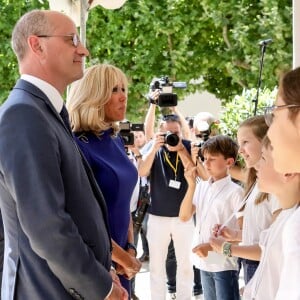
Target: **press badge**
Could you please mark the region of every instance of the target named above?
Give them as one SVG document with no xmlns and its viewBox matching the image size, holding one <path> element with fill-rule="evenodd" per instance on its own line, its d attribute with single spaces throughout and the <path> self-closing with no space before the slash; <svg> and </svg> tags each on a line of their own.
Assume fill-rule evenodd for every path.
<svg viewBox="0 0 300 300">
<path fill-rule="evenodd" d="M 169 187 L 177 189 L 180 189 L 181 183 L 181 182 L 174 180 L 171 179 L 169 182 Z"/>
</svg>

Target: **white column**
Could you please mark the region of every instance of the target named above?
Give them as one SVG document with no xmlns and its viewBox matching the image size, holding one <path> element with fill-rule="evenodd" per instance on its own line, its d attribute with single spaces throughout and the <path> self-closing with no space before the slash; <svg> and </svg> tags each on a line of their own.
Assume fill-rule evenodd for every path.
<svg viewBox="0 0 300 300">
<path fill-rule="evenodd" d="M 88 4 L 86 0 L 80 0 L 80 38 L 81 42 L 85 48 L 86 45 L 86 23 L 88 11 Z"/>
<path fill-rule="evenodd" d="M 293 0 L 293 68 L 299 67 L 300 65 L 300 1 L 298 0 Z"/>
</svg>

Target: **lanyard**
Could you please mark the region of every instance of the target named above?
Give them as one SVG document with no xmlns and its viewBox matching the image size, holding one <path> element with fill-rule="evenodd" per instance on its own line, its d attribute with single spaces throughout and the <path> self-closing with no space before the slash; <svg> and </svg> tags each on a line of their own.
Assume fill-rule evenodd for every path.
<svg viewBox="0 0 300 300">
<path fill-rule="evenodd" d="M 175 181 L 177 177 L 178 161 L 179 163 L 178 154 L 177 152 L 176 154 L 176 159 L 175 166 L 172 164 L 167 155 L 165 151 L 164 153 L 165 157 L 165 159 L 168 164 L 172 169 L 174 171 L 175 177 Z"/>
</svg>

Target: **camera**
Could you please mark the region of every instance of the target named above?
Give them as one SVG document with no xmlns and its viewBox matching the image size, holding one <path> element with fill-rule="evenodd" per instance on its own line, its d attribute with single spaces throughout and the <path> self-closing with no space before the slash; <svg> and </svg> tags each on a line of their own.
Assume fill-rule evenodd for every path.
<svg viewBox="0 0 300 300">
<path fill-rule="evenodd" d="M 173 88 L 179 88 L 183 89 L 187 87 L 187 86 L 186 82 L 170 82 L 168 77 L 167 76 L 163 76 L 160 78 L 154 78 L 150 84 L 150 91 L 160 90 L 161 91 L 156 104 L 160 106 L 161 107 L 166 107 L 177 106 L 177 94 L 173 93 Z M 150 101 L 155 101 L 152 99 L 150 99 Z"/>
<path fill-rule="evenodd" d="M 133 145 L 134 143 L 134 134 L 131 132 L 134 131 L 144 131 L 144 124 L 137 124 L 139 123 L 133 124 L 128 121 L 124 121 L 119 123 L 120 132 L 119 132 L 122 139 L 125 145 Z"/>
<path fill-rule="evenodd" d="M 161 135 L 164 136 L 164 143 L 174 147 L 178 145 L 180 139 L 179 139 L 178 135 L 171 132 L 166 132 L 168 133 Z"/>
<path fill-rule="evenodd" d="M 133 217 L 133 224 L 135 232 L 138 233 L 140 230 L 141 229 L 144 218 L 150 204 L 150 195 L 148 191 L 149 189 L 148 185 L 146 185 L 140 187 L 139 199 L 138 203 L 138 207 Z"/>
</svg>

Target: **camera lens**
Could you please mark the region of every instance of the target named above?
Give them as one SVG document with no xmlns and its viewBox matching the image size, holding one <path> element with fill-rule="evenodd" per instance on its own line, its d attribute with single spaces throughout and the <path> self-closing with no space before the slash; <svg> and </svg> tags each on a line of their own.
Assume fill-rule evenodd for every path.
<svg viewBox="0 0 300 300">
<path fill-rule="evenodd" d="M 166 133 L 165 139 L 165 143 L 166 143 L 171 146 L 176 146 L 179 142 L 179 138 L 177 134 L 169 133 L 167 135 Z"/>
</svg>

